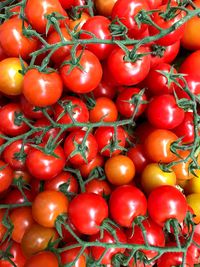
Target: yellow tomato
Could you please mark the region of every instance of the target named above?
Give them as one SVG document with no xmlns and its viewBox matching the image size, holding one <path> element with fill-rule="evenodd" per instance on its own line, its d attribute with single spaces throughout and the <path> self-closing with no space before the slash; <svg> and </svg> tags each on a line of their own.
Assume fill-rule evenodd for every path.
<svg viewBox="0 0 200 267">
<path fill-rule="evenodd" d="M 189 206 L 193 209 L 194 213 L 197 216 L 195 217 L 194 218 L 194 222 L 198 224 L 199 222 L 200 224 L 200 194 L 195 193 L 193 194 L 188 195 L 186 199 L 187 199 L 187 202 Z"/>
<path fill-rule="evenodd" d="M 195 172 L 197 176 L 197 177 L 194 176 L 193 178 L 187 181 L 185 188 L 185 192 L 188 194 L 199 193 L 200 195 L 200 170 L 199 170 L 195 171 Z"/>
</svg>

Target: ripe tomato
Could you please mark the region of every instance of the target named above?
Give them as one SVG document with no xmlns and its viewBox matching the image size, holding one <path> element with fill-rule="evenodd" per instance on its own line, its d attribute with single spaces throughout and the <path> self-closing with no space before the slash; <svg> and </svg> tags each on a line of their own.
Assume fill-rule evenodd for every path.
<svg viewBox="0 0 200 267">
<path fill-rule="evenodd" d="M 70 31 L 71 30 L 76 30 L 78 33 L 82 28 L 82 27 L 86 21 L 90 18 L 90 16 L 86 11 L 85 13 L 84 11 L 80 13 L 78 18 L 74 20 L 75 19 L 70 19 L 69 24 Z"/>
<path fill-rule="evenodd" d="M 70 249 L 65 251 L 60 254 L 61 260 L 62 265 L 66 265 L 72 263 L 76 258 L 75 265 L 72 265 L 72 267 L 86 267 L 86 259 L 85 255 L 81 254 L 77 259 L 78 254 L 79 256 L 80 248 L 72 248 L 74 249 Z"/>
<path fill-rule="evenodd" d="M 193 220 L 196 224 L 200 223 L 200 208 L 199 204 L 200 198 L 200 194 L 198 193 L 192 193 L 194 194 L 189 194 L 187 197 L 187 202 L 190 207 L 191 207 L 194 212 L 195 218 L 194 216 Z"/>
<path fill-rule="evenodd" d="M 12 95 L 10 96 L 20 95 L 22 91 L 23 81 L 24 77 L 23 76 L 19 71 L 22 70 L 22 67 L 19 59 L 14 57 L 10 57 L 12 58 L 6 58 L 0 61 L 0 74 L 1 72 L 0 81 L 0 92 L 1 92 L 6 95 Z M 27 65 L 24 61 L 25 67 L 27 66 Z"/>
<path fill-rule="evenodd" d="M 142 191 L 141 191 L 137 188 L 131 185 L 124 185 L 116 188 L 111 194 L 109 204 L 110 214 L 113 220 L 121 226 L 124 227 L 131 227 L 132 224 L 134 220 L 137 216 L 142 216 L 146 214 L 147 208 L 147 201 Z"/>
<path fill-rule="evenodd" d="M 90 122 L 97 122 L 101 121 L 108 122 L 113 122 L 117 120 L 118 115 L 118 111 L 116 106 L 114 102 L 110 99 L 106 97 L 100 97 L 96 99 L 96 102 L 94 108 L 91 109 L 89 115 L 90 113 Z"/>
<path fill-rule="evenodd" d="M 147 29 L 148 25 L 142 23 L 139 27 L 135 20 L 135 16 L 142 10 L 149 10 L 149 7 L 147 1 L 141 0 L 118 0 L 115 4 L 112 10 L 112 19 L 114 19 L 119 18 L 124 25 L 128 28 L 128 32 L 131 37 L 134 37 L 135 33 L 136 35 L 143 32 Z"/>
<path fill-rule="evenodd" d="M 15 171 L 14 172 L 14 181 L 16 181 L 20 179 L 22 179 L 22 181 L 26 184 L 30 184 L 30 182 L 32 179 L 31 174 L 26 171 L 17 170 Z"/>
<path fill-rule="evenodd" d="M 117 155 L 108 159 L 105 164 L 105 173 L 108 180 L 111 184 L 118 185 L 124 185 L 129 183 L 130 182 L 131 182 L 135 175 L 135 168 L 134 164 L 130 158 L 126 156 L 122 155 Z"/>
<path fill-rule="evenodd" d="M 172 171 L 168 172 L 164 172 L 157 163 L 149 163 L 144 169 L 142 173 L 141 179 L 141 183 L 142 187 L 147 194 L 148 194 L 153 190 L 158 187 L 162 185 L 170 185 L 175 186 L 176 182 L 176 174 Z"/>
<path fill-rule="evenodd" d="M 198 171 L 195 171 L 196 176 L 197 174 L 196 178 L 195 176 L 192 178 L 188 180 L 187 181 L 185 185 L 184 190 L 186 194 L 194 194 L 192 193 L 200 194 L 200 178 L 199 180 L 200 174 L 200 170 L 196 170 Z"/>
<path fill-rule="evenodd" d="M 105 253 L 105 248 L 104 248 L 100 246 L 93 246 L 92 248 L 91 246 L 91 251 L 92 257 L 95 261 L 99 260 L 101 256 L 103 255 L 103 256 L 102 260 L 99 262 L 103 265 L 110 266 L 112 265 L 112 258 L 115 254 L 120 253 L 124 253 L 125 249 L 123 248 L 109 248 L 106 253 Z M 112 243 L 115 244 L 116 242 L 115 238 L 114 237 L 111 233 L 106 230 L 104 230 L 102 235 L 99 233 L 90 237 L 90 242 L 100 242 L 112 244 Z M 124 244 L 122 243 L 127 243 L 127 239 L 125 233 L 119 228 L 115 227 L 114 230 L 119 243 Z M 104 253 L 106 254 L 102 255 Z"/>
<path fill-rule="evenodd" d="M 3 239 L 5 234 L 6 234 L 7 230 L 7 229 L 3 224 L 3 219 L 5 215 L 5 210 L 1 209 L 0 210 L 0 243 L 1 243 Z"/>
<path fill-rule="evenodd" d="M 68 15 L 62 7 L 58 0 L 29 0 L 26 2 L 25 11 L 25 15 L 28 20 L 28 21 L 35 30 L 40 33 L 46 33 L 47 21 L 46 15 L 48 15 L 54 12 L 57 13 L 61 14 L 61 15 L 66 17 Z M 53 28 L 51 27 L 50 29 L 52 30 Z M 37 12 L 34 11 L 38 10 L 37 11 Z"/>
<path fill-rule="evenodd" d="M 61 5 L 64 9 L 68 9 L 72 7 L 73 6 L 75 1 L 73 0 L 66 0 L 68 1 L 64 0 L 59 0 L 59 1 Z"/>
<path fill-rule="evenodd" d="M 0 44 L 6 54 L 10 57 L 17 57 L 21 56 L 23 59 L 27 59 L 30 57 L 30 53 L 34 52 L 37 48 L 38 47 L 38 43 L 37 39 L 31 37 L 27 38 L 27 37 L 23 35 L 22 26 L 22 19 L 21 19 L 17 17 L 13 17 L 5 21 L 4 22 L 0 27 Z M 26 28 L 28 27 L 28 23 L 24 20 L 24 27 Z"/>
<path fill-rule="evenodd" d="M 1 61 L 7 57 L 7 56 L 4 51 L 2 47 L 1 46 L 0 44 L 0 61 Z"/>
<path fill-rule="evenodd" d="M 13 171 L 9 165 L 5 162 L 1 160 L 0 161 L 0 185 L 1 183 L 0 192 L 1 193 L 8 189 L 10 186 L 13 180 Z"/>
<path fill-rule="evenodd" d="M 53 190 L 47 190 L 38 194 L 34 200 L 32 206 L 32 214 L 35 221 L 41 225 L 45 227 L 54 227 L 57 217 L 62 214 L 67 213 L 68 209 L 68 200 L 66 196 L 61 192 Z"/>
<path fill-rule="evenodd" d="M 78 50 L 76 54 L 77 59 L 76 62 L 78 59 L 78 65 L 75 65 L 71 56 L 72 55 L 70 55 L 64 59 L 69 62 L 63 66 L 60 70 L 61 76 L 65 86 L 70 90 L 76 93 L 80 93 L 81 94 L 90 92 L 94 90 L 98 85 L 101 80 L 102 76 L 102 68 L 99 60 L 93 53 L 88 50 L 83 50 L 85 51 Z M 73 69 L 70 68 L 73 67 Z"/>
<path fill-rule="evenodd" d="M 12 223 L 14 227 L 11 236 L 14 241 L 20 244 L 23 237 L 23 236 L 28 229 L 33 225 L 34 221 L 32 215 L 32 211 L 30 207 L 21 207 L 12 210 L 9 217 L 10 217 L 11 223 Z"/>
<path fill-rule="evenodd" d="M 93 93 L 95 99 L 99 98 L 100 97 L 106 97 L 110 99 L 113 99 L 114 98 L 116 94 L 116 90 L 114 86 L 110 83 L 108 81 L 104 81 L 103 77 L 101 81 L 98 85 L 92 92 L 92 95 Z"/>
<path fill-rule="evenodd" d="M 3 200 L 3 203 L 6 204 L 21 204 L 25 202 L 27 202 L 27 200 L 30 202 L 32 202 L 34 198 L 34 196 L 33 192 L 28 189 L 23 189 L 24 195 L 21 193 L 19 189 L 16 188 L 9 191 L 9 195 L 8 193 Z M 26 200 L 25 198 L 26 195 Z"/>
<path fill-rule="evenodd" d="M 61 172 L 65 165 L 65 157 L 63 149 L 61 146 L 57 146 L 53 151 L 42 151 L 39 149 L 45 149 L 45 144 L 41 144 L 38 148 L 32 148 L 29 152 L 26 159 L 26 165 L 29 171 L 34 178 L 41 180 L 46 180 L 51 179 L 58 175 Z"/>
<path fill-rule="evenodd" d="M 98 233 L 101 229 L 99 228 L 105 218 L 106 219 L 108 216 L 108 207 L 106 202 L 102 196 L 92 193 L 82 193 L 73 198 L 72 200 L 69 204 L 69 210 L 68 212 L 69 218 L 72 223 L 77 229 L 79 232 L 84 234 L 91 235 Z"/>
<path fill-rule="evenodd" d="M 185 196 L 175 187 L 167 185 L 163 185 L 154 189 L 150 194 L 148 198 L 148 212 L 153 221 L 162 226 L 166 223 L 167 220 L 172 219 L 177 219 L 179 223 L 183 222 L 184 219 L 186 215 L 187 209 L 187 204 Z"/>
<path fill-rule="evenodd" d="M 116 47 L 112 52 L 108 58 L 108 66 L 109 70 L 116 81 L 121 85 L 125 85 L 129 86 L 137 84 L 141 82 L 147 75 L 150 69 L 150 56 L 146 55 L 138 59 L 131 61 L 131 59 L 129 60 L 123 59 L 126 55 L 124 49 L 123 51 L 120 47 Z M 137 55 L 140 54 L 147 53 L 148 49 L 145 47 L 140 47 L 137 51 Z M 126 48 L 130 51 L 134 48 L 129 46 L 129 47 Z"/>
<path fill-rule="evenodd" d="M 43 73 L 39 71 L 36 69 L 32 69 L 28 70 L 24 77 L 23 86 L 23 93 L 25 97 L 32 105 L 41 107 L 45 107 L 49 105 L 55 104 L 59 99 L 60 98 L 62 93 L 63 87 L 62 81 L 58 73 L 54 72 L 48 73 Z M 34 83 L 32 82 L 35 81 Z"/>
<path fill-rule="evenodd" d="M 132 117 L 135 111 L 136 105 L 137 107 L 137 111 L 135 115 L 135 117 L 137 117 L 141 115 L 144 111 L 146 107 L 146 104 L 144 103 L 147 99 L 145 94 L 143 93 L 141 96 L 141 90 L 137 88 L 131 87 L 129 88 L 124 88 L 124 89 L 118 96 L 116 102 L 117 108 L 121 115 L 122 115 L 127 118 L 128 118 Z"/>
<path fill-rule="evenodd" d="M 113 10 L 114 4 L 118 1 L 116 0 L 95 0 L 95 6 L 97 10 L 98 14 L 108 17 L 110 17 L 112 13 L 112 8 Z"/>
<path fill-rule="evenodd" d="M 97 167 L 103 167 L 104 163 L 104 159 L 102 155 L 97 154 L 97 156 L 89 162 L 80 166 L 79 167 L 80 172 L 83 178 L 87 178 L 91 172 L 91 171 Z"/>
<path fill-rule="evenodd" d="M 149 6 L 151 10 L 154 9 L 156 9 L 160 7 L 162 3 L 162 0 L 149 0 L 147 1 Z"/>
<path fill-rule="evenodd" d="M 47 266 L 50 267 L 59 267 L 58 259 L 57 258 L 55 254 L 49 251 L 42 251 L 30 257 L 26 262 L 24 266 L 25 267 L 36 267 L 34 266 L 41 267 Z"/>
<path fill-rule="evenodd" d="M 94 136 L 95 136 L 96 140 L 97 140 L 99 153 L 103 156 L 109 157 L 120 154 L 124 148 L 125 146 L 125 132 L 123 128 L 121 127 L 117 127 L 116 132 L 116 139 L 118 140 L 115 140 L 115 129 L 112 127 L 104 127 L 102 126 L 97 129 Z M 117 146 L 118 147 L 113 147 L 114 142 Z M 118 148 L 120 147 L 121 149 Z"/>
<path fill-rule="evenodd" d="M 87 193 L 94 193 L 102 196 L 106 196 L 110 195 L 111 191 L 110 185 L 109 185 L 107 181 L 104 180 L 94 179 L 92 180 L 87 183 L 86 184 L 85 189 Z"/>
</svg>

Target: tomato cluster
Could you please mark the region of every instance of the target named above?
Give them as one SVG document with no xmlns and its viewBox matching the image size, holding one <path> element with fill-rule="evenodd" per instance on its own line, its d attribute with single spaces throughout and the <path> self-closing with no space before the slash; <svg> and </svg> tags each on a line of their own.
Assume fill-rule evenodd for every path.
<svg viewBox="0 0 200 267">
<path fill-rule="evenodd" d="M 200 263 L 200 133 L 199 127 L 200 115 L 199 100 L 200 90 L 200 42 L 198 36 L 200 25 L 200 0 L 190 1 L 140 0 L 8 0 L 0 2 L 1 15 L 0 20 L 0 267 L 44 267 L 127 266 L 132 267 L 155 266 L 159 267 L 186 266 L 191 267 Z"/>
</svg>

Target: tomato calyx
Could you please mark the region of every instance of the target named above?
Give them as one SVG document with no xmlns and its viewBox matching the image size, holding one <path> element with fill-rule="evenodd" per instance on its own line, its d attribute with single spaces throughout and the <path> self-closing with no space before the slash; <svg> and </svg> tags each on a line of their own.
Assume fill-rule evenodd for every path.
<svg viewBox="0 0 200 267">
<path fill-rule="evenodd" d="M 162 58 L 163 57 L 166 50 L 166 47 L 156 44 L 155 44 L 151 45 L 151 47 L 152 55 L 155 56 Z"/>
<path fill-rule="evenodd" d="M 127 36 L 128 30 L 128 28 L 123 24 L 119 18 L 114 18 L 114 19 L 109 26 L 109 30 L 110 30 L 112 36 L 115 37 L 123 37 Z"/>
</svg>

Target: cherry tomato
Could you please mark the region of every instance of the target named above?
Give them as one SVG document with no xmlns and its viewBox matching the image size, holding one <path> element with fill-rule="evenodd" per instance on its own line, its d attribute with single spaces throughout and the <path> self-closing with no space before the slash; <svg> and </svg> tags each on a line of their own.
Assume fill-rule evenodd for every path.
<svg viewBox="0 0 200 267">
<path fill-rule="evenodd" d="M 61 259 L 61 263 L 64 265 L 72 263 L 74 261 L 75 261 L 75 265 L 70 265 L 73 267 L 86 267 L 86 257 L 82 254 L 77 258 L 75 258 L 79 255 L 80 251 L 80 248 L 77 247 L 77 248 L 70 249 L 65 251 L 60 254 Z"/>
<path fill-rule="evenodd" d="M 21 204 L 27 202 L 27 201 L 32 202 L 34 198 L 34 196 L 33 192 L 28 189 L 23 189 L 23 192 L 24 194 L 21 193 L 19 189 L 16 188 L 9 191 L 9 195 L 8 193 L 3 200 L 3 203 L 6 204 Z"/>
<path fill-rule="evenodd" d="M 102 155 L 97 154 L 97 156 L 89 162 L 80 166 L 79 167 L 80 172 L 83 178 L 87 178 L 91 172 L 91 171 L 97 167 L 103 167 L 104 163 L 104 159 Z"/>
<path fill-rule="evenodd" d="M 61 75 L 64 85 L 70 90 L 76 93 L 81 93 L 81 94 L 90 92 L 94 90 L 98 85 L 101 80 L 102 76 L 102 68 L 99 60 L 93 53 L 88 50 L 84 50 L 84 51 L 79 50 L 78 52 L 77 50 L 76 56 L 78 60 L 78 65 L 73 65 L 74 63 L 72 57 L 71 59 L 71 55 L 65 58 L 65 61 L 69 62 L 70 60 L 72 65 L 69 64 L 71 63 L 66 63 L 60 70 Z M 71 66 L 73 66 L 73 69 L 71 69 Z"/>
<path fill-rule="evenodd" d="M 84 11 L 80 13 L 77 19 L 70 19 L 69 24 L 70 31 L 71 30 L 76 30 L 77 32 L 81 30 L 83 25 L 84 25 L 84 24 L 90 17 L 90 16 L 86 11 L 85 13 Z"/>
<path fill-rule="evenodd" d="M 68 212 L 69 218 L 72 223 L 77 229 L 79 232 L 84 234 L 91 235 L 98 233 L 100 230 L 99 226 L 102 224 L 103 220 L 107 218 L 108 214 L 108 207 L 106 202 L 102 196 L 92 193 L 82 193 L 73 198 L 72 200 L 69 204 L 69 210 Z"/>
<path fill-rule="evenodd" d="M 193 209 L 195 217 L 194 216 L 193 220 L 196 224 L 200 223 L 200 208 L 199 204 L 200 198 L 200 194 L 198 193 L 192 193 L 194 194 L 189 194 L 187 197 L 187 202 L 189 206 Z"/>
<path fill-rule="evenodd" d="M 142 216 L 146 214 L 147 208 L 147 201 L 142 191 L 135 187 L 136 186 L 128 185 L 124 185 L 116 188 L 111 194 L 109 204 L 110 214 L 113 220 L 121 226 L 124 227 L 131 227 L 132 224 L 134 220 L 137 216 Z"/>
<path fill-rule="evenodd" d="M 148 212 L 153 221 L 162 226 L 166 223 L 167 220 L 172 219 L 176 219 L 181 223 L 184 219 L 186 215 L 187 209 L 187 204 L 185 196 L 175 187 L 168 185 L 164 185 L 154 189 L 150 194 L 148 198 Z"/>
<path fill-rule="evenodd" d="M 34 266 L 41 267 L 47 266 L 50 267 L 59 267 L 58 259 L 57 258 L 55 254 L 51 252 L 47 251 L 42 251 L 30 257 L 26 262 L 24 266 L 25 267 L 36 267 Z"/>
<path fill-rule="evenodd" d="M 101 81 L 98 85 L 92 92 L 92 95 L 93 93 L 95 99 L 102 97 L 106 97 L 110 99 L 113 99 L 115 97 L 116 93 L 115 87 L 107 81 L 105 81 L 104 82 L 103 77 Z"/>
<path fill-rule="evenodd" d="M 68 9 L 72 7 L 73 6 L 75 1 L 73 0 L 66 0 L 68 1 L 64 0 L 59 0 L 59 1 L 61 5 L 64 9 Z"/>
<path fill-rule="evenodd" d="M 95 6 L 97 10 L 98 14 L 108 17 L 110 17 L 112 13 L 112 8 L 113 10 L 114 4 L 118 1 L 116 0 L 95 0 Z"/>
<path fill-rule="evenodd" d="M 3 219 L 5 215 L 5 210 L 1 209 L 0 210 L 0 241 L 1 243 L 7 231 L 7 229 L 3 224 Z"/>
<path fill-rule="evenodd" d="M 195 176 L 188 180 L 187 181 L 184 188 L 184 192 L 187 194 L 191 194 L 195 193 L 199 194 L 200 192 L 200 178 L 199 180 L 200 174 L 200 170 L 196 170 L 198 171 L 195 171 L 196 176 Z"/>
<path fill-rule="evenodd" d="M 94 179 L 92 180 L 87 183 L 86 184 L 85 188 L 87 193 L 93 193 L 98 194 L 102 196 L 106 196 L 110 195 L 111 191 L 111 190 L 110 186 L 107 181 L 104 180 Z"/>
<path fill-rule="evenodd" d="M 149 6 L 151 10 L 154 9 L 156 9 L 161 6 L 162 2 L 162 0 L 149 0 L 147 1 Z"/>
<path fill-rule="evenodd" d="M 9 165 L 5 162 L 1 160 L 0 161 L 0 182 L 1 186 L 0 189 L 0 193 L 1 193 L 9 188 L 13 180 L 13 171 Z"/>
</svg>

